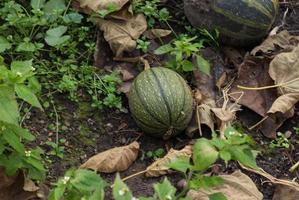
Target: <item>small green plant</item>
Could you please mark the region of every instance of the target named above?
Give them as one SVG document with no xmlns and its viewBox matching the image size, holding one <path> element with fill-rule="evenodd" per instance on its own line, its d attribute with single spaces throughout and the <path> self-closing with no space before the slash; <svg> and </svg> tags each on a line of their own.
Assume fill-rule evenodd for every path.
<svg viewBox="0 0 299 200">
<path fill-rule="evenodd" d="M 48 198 L 50 200 L 62 200 L 60 199 L 69 200 L 80 200 L 85 199 L 104 200 L 104 190 L 107 184 L 100 176 L 96 174 L 96 172 L 91 171 L 82 169 L 74 170 L 71 169 L 66 172 L 64 177 L 59 179 L 55 187 L 51 192 Z"/>
<path fill-rule="evenodd" d="M 4 64 L 4 60 L 0 55 L 0 166 L 3 166 L 8 175 L 15 175 L 18 170 L 22 170 L 27 174 L 29 178 L 36 180 L 42 180 L 45 176 L 45 170 L 42 162 L 41 155 L 44 152 L 39 148 L 32 149 L 27 147 L 28 142 L 34 141 L 35 137 L 28 130 L 21 128 L 22 121 L 19 109 L 18 100 L 24 101 L 33 106 L 42 109 L 42 108 L 36 95 L 40 90 L 40 86 L 34 75 L 35 68 L 32 65 L 32 60 L 22 61 L 12 61 L 9 68 Z"/>
<path fill-rule="evenodd" d="M 291 144 L 287 137 L 282 133 L 280 132 L 277 133 L 277 138 L 272 141 L 271 142 L 269 146 L 271 149 L 282 148 L 289 149 Z"/>
<path fill-rule="evenodd" d="M 143 38 L 137 40 L 137 46 L 136 48 L 141 50 L 143 53 L 147 53 L 149 48 L 150 43 L 151 42 L 147 41 L 146 40 L 143 36 Z"/>
<path fill-rule="evenodd" d="M 180 35 L 179 38 L 175 39 L 172 43 L 164 45 L 156 49 L 155 53 L 158 55 L 168 54 L 170 55 L 170 59 L 166 64 L 166 66 L 176 71 L 181 72 L 188 72 L 192 71 L 196 69 L 196 67 L 203 72 L 209 75 L 210 73 L 210 67 L 209 62 L 204 59 L 200 54 L 201 47 L 202 49 L 203 47 L 203 40 L 197 41 L 197 36 L 193 37 L 189 37 L 188 35 Z M 196 63 L 197 64 L 193 64 L 190 60 L 195 57 Z"/>
<path fill-rule="evenodd" d="M 63 146 L 66 141 L 66 140 L 62 138 L 63 139 L 59 139 L 58 142 L 55 142 L 49 141 L 45 143 L 50 146 L 52 148 L 49 152 L 50 155 L 53 155 L 58 157 L 62 159 L 64 158 L 64 151 L 65 147 Z"/>
<path fill-rule="evenodd" d="M 160 148 L 159 148 L 154 151 L 150 151 L 146 152 L 146 156 L 147 158 L 151 158 L 155 160 L 162 157 L 166 154 L 164 149 Z"/>
<path fill-rule="evenodd" d="M 170 16 L 169 11 L 165 8 L 159 9 L 159 6 L 160 0 L 145 0 L 147 1 L 139 0 L 134 0 L 133 3 L 133 8 L 134 12 L 138 13 L 142 13 L 147 17 L 147 21 L 150 28 L 153 28 L 157 20 L 161 22 L 164 22 L 168 24 L 168 22 L 167 22 L 170 18 Z"/>
<path fill-rule="evenodd" d="M 104 18 L 111 13 L 115 12 L 116 10 L 117 12 L 117 6 L 113 3 L 109 3 L 107 6 L 107 8 L 103 10 L 98 11 L 98 15 L 102 18 Z"/>
</svg>

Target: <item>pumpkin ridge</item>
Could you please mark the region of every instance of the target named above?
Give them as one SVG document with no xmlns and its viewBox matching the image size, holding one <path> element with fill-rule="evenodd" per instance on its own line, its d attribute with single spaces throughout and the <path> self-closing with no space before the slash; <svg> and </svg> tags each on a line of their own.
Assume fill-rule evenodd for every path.
<svg viewBox="0 0 299 200">
<path fill-rule="evenodd" d="M 159 90 L 161 94 L 163 100 L 166 106 L 168 112 L 169 120 L 169 125 L 173 124 L 172 123 L 172 114 L 171 109 L 169 103 L 166 98 L 165 95 L 165 93 L 162 87 L 162 85 L 159 79 L 154 70 L 151 70 L 151 72 L 153 75 L 153 76 L 155 79 L 158 85 Z"/>
<path fill-rule="evenodd" d="M 162 121 L 161 120 L 161 119 L 151 112 L 143 98 L 141 98 L 139 88 L 137 82 L 137 80 L 134 85 L 136 85 L 136 87 L 134 87 L 138 98 L 140 101 L 142 105 L 149 115 L 159 123 L 166 126 L 168 125 L 166 124 Z"/>
<path fill-rule="evenodd" d="M 185 92 L 184 88 L 185 90 L 184 85 L 182 81 L 181 77 L 179 77 L 176 73 L 176 75 L 178 78 L 180 82 L 182 87 L 183 87 L 184 96 L 182 105 L 180 111 L 180 112 L 175 121 L 173 122 L 177 123 L 177 122 L 180 118 L 182 114 L 182 113 L 184 110 L 185 105 L 186 101 L 186 90 Z"/>
</svg>

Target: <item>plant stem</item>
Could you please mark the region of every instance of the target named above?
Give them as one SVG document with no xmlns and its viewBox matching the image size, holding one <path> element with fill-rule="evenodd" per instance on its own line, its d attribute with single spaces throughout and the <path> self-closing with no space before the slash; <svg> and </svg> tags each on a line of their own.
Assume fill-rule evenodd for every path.
<svg viewBox="0 0 299 200">
<path fill-rule="evenodd" d="M 292 166 L 289 170 L 290 172 L 294 172 L 299 166 L 299 160 L 297 163 Z"/>
</svg>

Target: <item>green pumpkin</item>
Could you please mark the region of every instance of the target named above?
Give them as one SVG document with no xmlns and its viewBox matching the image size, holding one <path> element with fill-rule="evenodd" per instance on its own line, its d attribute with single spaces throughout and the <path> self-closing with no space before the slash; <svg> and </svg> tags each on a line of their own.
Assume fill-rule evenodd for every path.
<svg viewBox="0 0 299 200">
<path fill-rule="evenodd" d="M 128 96 L 129 98 L 129 105 L 131 113 L 137 124 L 144 132 L 153 136 L 167 139 L 181 132 L 186 128 L 190 121 L 192 116 L 192 112 L 193 100 L 191 90 L 183 78 L 177 73 L 169 69 L 161 67 L 154 68 L 151 68 L 144 71 L 137 76 L 133 83 Z"/>
<path fill-rule="evenodd" d="M 278 10 L 278 0 L 204 0 L 184 0 L 184 7 L 186 16 L 192 25 L 197 28 L 206 28 L 210 30 L 217 29 L 219 30 L 222 41 L 227 44 L 238 46 L 246 46 L 255 44 L 260 41 L 267 35 L 275 20 Z"/>
</svg>

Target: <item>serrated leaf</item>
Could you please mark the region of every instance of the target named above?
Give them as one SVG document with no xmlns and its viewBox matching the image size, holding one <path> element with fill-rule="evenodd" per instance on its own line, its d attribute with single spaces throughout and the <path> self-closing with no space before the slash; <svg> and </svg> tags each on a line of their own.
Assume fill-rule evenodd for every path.
<svg viewBox="0 0 299 200">
<path fill-rule="evenodd" d="M 132 200 L 133 196 L 132 193 L 125 183 L 122 181 L 118 173 L 114 182 L 114 183 L 112 191 L 113 196 L 115 200 Z"/>
<path fill-rule="evenodd" d="M 16 100 L 14 91 L 12 87 L 4 86 L 6 85 L 1 85 L 0 88 L 0 121 L 3 121 L 12 124 L 18 125 L 18 120 L 19 116 L 18 105 Z"/>
<path fill-rule="evenodd" d="M 149 166 L 147 167 L 145 175 L 148 177 L 157 177 L 170 173 L 170 168 L 169 164 L 174 161 L 178 158 L 181 157 L 185 157 L 190 158 L 192 154 L 192 147 L 191 145 L 187 145 L 186 147 L 181 150 L 177 150 L 171 149 L 170 150 L 164 157 L 157 160 Z"/>
<path fill-rule="evenodd" d="M 36 49 L 35 44 L 30 42 L 21 42 L 23 43 L 19 43 L 16 49 L 17 52 L 34 52 Z"/>
<path fill-rule="evenodd" d="M 0 53 L 1 53 L 11 48 L 12 45 L 11 44 L 7 39 L 2 36 L 0 36 Z"/>
<path fill-rule="evenodd" d="M 19 153 L 23 155 L 25 153 L 25 149 L 24 145 L 20 142 L 20 138 L 12 131 L 7 127 L 5 130 L 3 130 L 1 135 L 4 140 L 15 150 Z"/>
<path fill-rule="evenodd" d="M 176 188 L 169 182 L 167 178 L 166 177 L 162 183 L 161 183 L 154 184 L 155 197 L 156 196 L 157 196 L 159 200 L 175 199 Z"/>
<path fill-rule="evenodd" d="M 204 58 L 200 55 L 196 55 L 196 63 L 199 70 L 208 75 L 210 75 L 210 63 Z"/>
<path fill-rule="evenodd" d="M 135 142 L 132 143 L 126 146 L 118 147 L 104 151 L 92 157 L 87 161 L 83 164 L 82 164 L 80 168 L 84 168 L 96 170 L 100 172 L 110 173 L 123 171 L 125 170 L 137 159 L 139 150 L 139 143 Z"/>
<path fill-rule="evenodd" d="M 244 165 L 252 168 L 257 169 L 258 167 L 256 163 L 256 159 L 255 158 L 251 151 L 251 150 L 248 145 L 244 145 L 240 146 L 231 146 L 229 149 L 229 150 L 231 154 L 233 159 L 237 161 L 238 161 Z"/>
<path fill-rule="evenodd" d="M 199 188 L 203 189 L 208 190 L 211 188 L 219 186 L 224 182 L 222 178 L 218 176 L 209 176 L 201 175 L 195 178 L 190 181 L 190 188 L 195 189 L 199 189 Z"/>
<path fill-rule="evenodd" d="M 33 9 L 35 10 L 43 8 L 43 7 L 45 4 L 45 0 L 31 0 L 30 4 Z"/>
<path fill-rule="evenodd" d="M 33 106 L 37 107 L 38 108 L 42 109 L 42 107 L 39 101 L 34 93 L 26 86 L 22 84 L 16 84 L 15 87 L 15 91 L 19 98 L 23 99 L 25 101 Z"/>
<path fill-rule="evenodd" d="M 56 12 L 60 13 L 64 11 L 66 7 L 65 2 L 64 0 L 50 0 L 45 4 L 44 9 L 45 13 L 50 14 L 54 14 L 52 13 Z"/>
<path fill-rule="evenodd" d="M 202 171 L 207 169 L 213 164 L 217 161 L 219 154 L 217 150 L 215 148 L 210 142 L 210 141 L 204 138 L 200 138 L 202 139 L 198 139 L 193 148 L 193 154 L 194 170 L 197 170 Z"/>
<path fill-rule="evenodd" d="M 11 64 L 11 71 L 15 72 L 16 73 L 21 73 L 22 75 L 27 73 L 33 71 L 32 60 L 32 59 L 30 60 L 20 61 L 14 60 Z"/>
<path fill-rule="evenodd" d="M 66 14 L 63 18 L 64 22 L 67 23 L 77 23 L 77 24 L 81 23 L 81 22 L 83 18 L 83 16 L 81 14 L 77 13 L 70 13 Z"/>
<path fill-rule="evenodd" d="M 53 46 L 58 46 L 64 43 L 71 38 L 70 37 L 69 35 L 62 35 L 67 32 L 67 27 L 65 26 L 59 26 L 48 30 L 46 33 L 46 35 L 45 40 L 48 45 Z"/>
</svg>

